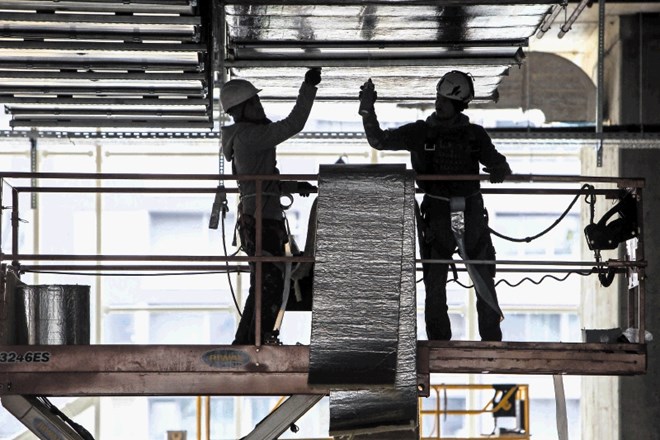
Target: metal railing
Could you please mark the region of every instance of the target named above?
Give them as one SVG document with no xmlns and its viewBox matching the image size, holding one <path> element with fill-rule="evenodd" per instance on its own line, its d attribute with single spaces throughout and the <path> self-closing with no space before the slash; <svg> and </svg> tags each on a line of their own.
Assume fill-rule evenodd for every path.
<svg viewBox="0 0 660 440">
<path fill-rule="evenodd" d="M 33 186 L 11 186 L 11 252 L 4 253 L 0 241 L 0 263 L 11 262 L 11 268 L 19 273 L 29 270 L 92 271 L 110 270 L 115 271 L 157 271 L 170 270 L 174 267 L 182 271 L 209 271 L 213 270 L 248 271 L 247 266 L 240 263 L 255 262 L 255 303 L 256 347 L 261 345 L 262 264 L 267 263 L 289 262 L 296 263 L 314 263 L 314 257 L 298 256 L 267 256 L 263 255 L 262 213 L 258 208 L 255 213 L 256 227 L 256 251 L 254 257 L 240 256 L 198 255 L 183 256 L 177 255 L 105 255 L 21 254 L 19 250 L 20 194 L 75 193 L 116 194 L 217 194 L 218 187 L 136 187 L 39 185 L 33 182 L 71 179 L 97 181 L 126 180 L 145 181 L 254 181 L 256 185 L 256 206 L 262 206 L 262 185 L 264 181 L 279 180 L 317 181 L 320 176 L 313 174 L 263 175 L 171 174 L 135 174 L 0 172 L 0 181 L 4 187 L 6 179 L 31 179 Z M 645 301 L 644 274 L 646 263 L 644 258 L 642 189 L 645 180 L 604 177 L 541 175 L 514 175 L 507 178 L 507 182 L 518 183 L 607 183 L 616 185 L 619 189 L 594 189 L 590 191 L 582 189 L 514 188 L 482 188 L 484 194 L 600 195 L 615 199 L 623 187 L 633 190 L 637 201 L 639 234 L 634 258 L 602 262 L 584 261 L 456 260 L 416 260 L 418 271 L 422 263 L 497 264 L 499 272 L 571 272 L 578 268 L 591 267 L 594 274 L 609 271 L 627 275 L 636 281 L 629 286 L 628 307 L 628 326 L 639 330 L 639 341 L 643 342 L 645 333 L 644 306 Z M 486 180 L 489 176 L 445 175 L 416 176 L 417 181 L 450 180 Z M 238 194 L 238 188 L 224 188 L 227 194 Z M 24 264 L 30 261 L 49 262 L 40 264 Z M 151 261 L 160 264 L 143 264 Z M 105 264 L 110 262 L 125 264 Z M 69 262 L 62 265 L 56 262 Z M 143 263 L 128 265 L 124 263 Z"/>
</svg>

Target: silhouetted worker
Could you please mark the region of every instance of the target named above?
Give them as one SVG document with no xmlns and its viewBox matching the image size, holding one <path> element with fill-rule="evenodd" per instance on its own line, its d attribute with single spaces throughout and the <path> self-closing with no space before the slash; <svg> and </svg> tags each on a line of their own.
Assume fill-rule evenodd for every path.
<svg viewBox="0 0 660 440">
<path fill-rule="evenodd" d="M 260 90 L 248 81 L 240 79 L 230 80 L 221 88 L 220 97 L 223 110 L 233 118 L 234 124 L 222 128 L 222 145 L 225 158 L 232 163 L 232 170 L 234 175 L 268 175 L 279 174 L 276 159 L 276 147 L 303 129 L 310 113 L 321 78 L 320 69 L 309 69 L 305 75 L 304 81 L 300 88 L 296 103 L 289 115 L 280 121 L 272 122 L 266 116 L 258 95 Z M 283 256 L 288 238 L 280 197 L 282 193 L 280 182 L 266 179 L 262 183 L 262 206 L 256 207 L 256 181 L 238 181 L 240 195 L 238 226 L 242 247 L 249 257 L 255 255 L 256 224 L 255 215 L 256 209 L 260 209 L 262 216 L 262 247 L 264 256 Z M 284 283 L 282 265 L 271 263 L 262 263 L 262 283 L 261 334 L 262 342 L 278 335 L 272 332 L 282 301 Z M 255 344 L 255 278 L 256 263 L 250 262 L 250 290 L 233 344 Z M 306 182 L 299 182 L 296 186 L 302 195 L 308 195 L 313 186 Z"/>
<path fill-rule="evenodd" d="M 374 109 L 377 94 L 370 78 L 360 89 L 360 111 L 369 145 L 378 150 L 405 150 L 410 152 L 412 166 L 418 175 L 478 175 L 480 163 L 485 166 L 484 171 L 490 174 L 490 182 L 501 183 L 512 172 L 505 157 L 496 150 L 484 128 L 476 124 L 472 124 L 463 112 L 474 97 L 473 79 L 464 72 L 452 71 L 443 76 L 437 84 L 436 91 L 435 112 L 424 121 L 420 120 L 393 129 L 381 130 Z M 441 181 L 418 181 L 418 185 L 425 193 L 420 210 L 420 253 L 423 259 L 450 259 L 457 248 L 462 258 L 468 260 L 495 260 L 495 252 L 488 227 L 488 221 L 478 180 Z M 423 267 L 426 292 L 425 318 L 428 340 L 451 340 L 452 334 L 448 312 L 446 288 L 448 264 L 425 263 Z M 477 309 L 481 340 L 500 341 L 502 337 L 500 322 L 503 316 L 499 307 L 494 285 L 495 265 L 482 264 L 478 265 L 468 264 L 468 270 L 477 291 Z"/>
</svg>

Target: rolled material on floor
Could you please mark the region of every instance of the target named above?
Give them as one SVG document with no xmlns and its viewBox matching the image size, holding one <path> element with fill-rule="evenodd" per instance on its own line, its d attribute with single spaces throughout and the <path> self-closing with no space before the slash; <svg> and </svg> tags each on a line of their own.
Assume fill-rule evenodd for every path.
<svg viewBox="0 0 660 440">
<path fill-rule="evenodd" d="M 16 287 L 16 343 L 20 345 L 84 345 L 90 343 L 90 286 L 80 285 L 21 285 Z"/>
<path fill-rule="evenodd" d="M 318 226 L 311 346 L 310 351 L 310 383 L 331 384 L 330 403 L 330 434 L 337 437 L 393 439 L 418 439 L 418 407 L 416 357 L 415 241 L 414 195 L 414 176 L 402 166 L 356 166 L 339 165 L 332 167 L 320 167 Z"/>
<path fill-rule="evenodd" d="M 15 302 L 16 294 L 16 287 L 23 284 L 13 270 L 7 270 L 0 281 L 0 293 L 0 345 L 16 345 L 16 312 Z"/>
</svg>

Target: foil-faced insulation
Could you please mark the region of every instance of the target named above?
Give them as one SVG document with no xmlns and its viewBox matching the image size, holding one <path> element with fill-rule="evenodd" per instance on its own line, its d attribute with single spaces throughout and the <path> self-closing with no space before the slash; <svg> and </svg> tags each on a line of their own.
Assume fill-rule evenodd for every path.
<svg viewBox="0 0 660 440">
<path fill-rule="evenodd" d="M 415 240 L 414 195 L 414 177 L 404 166 L 360 166 L 338 165 L 320 168 L 317 248 L 310 357 L 310 383 L 333 384 L 330 396 L 330 434 L 339 437 L 393 439 L 418 439 L 418 405 L 416 359 Z"/>
<path fill-rule="evenodd" d="M 317 224 L 317 238 L 309 380 L 310 384 L 394 384 L 398 335 L 398 322 L 403 214 L 403 180 L 401 167 L 335 165 L 320 167 Z"/>
<path fill-rule="evenodd" d="M 84 345 L 90 343 L 90 286 L 80 285 L 21 285 L 16 287 L 16 343 L 20 345 Z"/>
</svg>

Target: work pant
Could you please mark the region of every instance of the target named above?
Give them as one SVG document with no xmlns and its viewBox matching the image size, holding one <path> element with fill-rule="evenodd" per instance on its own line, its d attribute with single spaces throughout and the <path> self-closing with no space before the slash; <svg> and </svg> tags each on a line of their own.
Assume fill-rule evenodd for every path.
<svg viewBox="0 0 660 440">
<path fill-rule="evenodd" d="M 262 263 L 261 334 L 261 340 L 264 341 L 272 333 L 278 311 L 281 305 L 284 285 L 283 274 L 275 263 Z M 256 263 L 250 261 L 250 283 L 249 294 L 232 344 L 245 345 L 255 344 L 255 307 Z M 284 256 L 285 252 L 284 246 L 287 241 L 287 235 L 284 221 L 266 219 L 262 220 L 262 256 Z M 256 248 L 256 222 L 254 217 L 250 215 L 239 215 L 239 232 L 243 248 L 248 256 L 255 256 Z"/>
<path fill-rule="evenodd" d="M 426 196 L 421 207 L 423 224 L 420 248 L 423 259 L 451 259 L 457 248 L 457 244 L 451 228 L 449 201 L 436 199 Z M 428 340 L 451 340 L 452 334 L 448 311 L 446 286 L 448 274 L 448 264 L 424 263 L 423 268 L 426 292 L 425 307 L 425 318 Z M 466 259 L 481 260 L 495 260 L 495 252 L 490 235 L 481 193 L 466 198 L 464 240 L 467 253 Z M 494 310 L 477 294 L 477 307 L 479 331 L 482 341 L 501 341 L 500 314 Z M 476 269 L 492 292 L 496 303 L 497 301 L 494 284 L 495 265 L 474 265 Z"/>
</svg>

